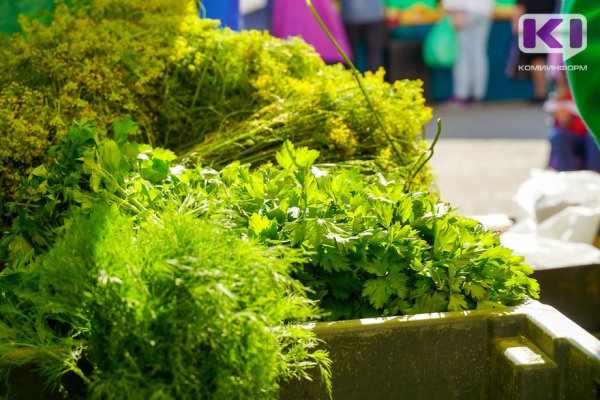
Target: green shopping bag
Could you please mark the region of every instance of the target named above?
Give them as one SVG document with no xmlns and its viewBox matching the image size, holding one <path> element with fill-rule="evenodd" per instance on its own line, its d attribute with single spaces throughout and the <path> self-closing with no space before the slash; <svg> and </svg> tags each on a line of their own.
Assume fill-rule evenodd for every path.
<svg viewBox="0 0 600 400">
<path fill-rule="evenodd" d="M 426 65 L 432 68 L 450 68 L 457 62 L 459 54 L 459 49 L 456 32 L 452 24 L 452 19 L 448 16 L 444 16 L 441 20 L 436 23 L 426 37 L 423 46 L 423 55 Z"/>
</svg>

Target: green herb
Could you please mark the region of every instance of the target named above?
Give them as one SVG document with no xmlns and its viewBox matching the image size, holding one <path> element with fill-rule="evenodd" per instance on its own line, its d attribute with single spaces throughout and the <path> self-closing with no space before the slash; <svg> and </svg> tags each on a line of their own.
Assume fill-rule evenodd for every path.
<svg viewBox="0 0 600 400">
<path fill-rule="evenodd" d="M 426 193 L 405 193 L 402 182 L 390 181 L 380 174 L 366 176 L 356 167 L 314 165 L 318 152 L 304 148 L 297 149 L 287 141 L 277 156 L 279 167 L 266 165 L 254 171 L 235 163 L 224 169 L 221 176 L 226 187 L 222 201 L 233 223 L 249 236 L 270 244 L 283 244 L 304 250 L 310 259 L 297 274 L 300 280 L 315 291 L 314 297 L 331 319 L 347 319 L 380 315 L 390 315 L 459 310 L 514 304 L 527 296 L 537 297 L 538 284 L 528 276 L 533 271 L 508 249 L 501 246 L 497 235 L 487 231 L 476 221 L 456 215 L 446 204 L 436 202 L 434 197 Z M 232 217 L 230 210 L 237 211 Z"/>
<path fill-rule="evenodd" d="M 302 261 L 299 252 L 278 246 L 267 248 L 248 240 L 242 240 L 191 216 L 161 213 L 158 221 L 148 220 L 137 226 L 115 209 L 94 205 L 90 215 L 76 217 L 67 232 L 58 239 L 47 254 L 39 257 L 26 268 L 9 268 L 0 275 L 0 366 L 0 381 L 9 382 L 10 366 L 35 364 L 49 386 L 66 397 L 80 395 L 90 399 L 122 398 L 133 399 L 159 398 L 164 399 L 277 399 L 279 381 L 309 377 L 312 368 L 318 367 L 330 391 L 330 362 L 313 333 L 290 324 L 318 318 L 317 308 L 305 297 L 305 288 L 289 276 L 293 265 Z M 84 383 L 85 393 L 68 393 L 69 388 L 60 382 L 67 373 L 75 374 Z"/>
<path fill-rule="evenodd" d="M 100 200 L 109 202 L 141 220 L 163 209 L 175 206 L 180 212 L 210 218 L 219 225 L 237 229 L 239 233 L 272 245 L 282 244 L 305 251 L 310 260 L 297 273 L 297 277 L 315 292 L 313 296 L 332 319 L 469 309 L 497 304 L 511 305 L 526 296 L 537 296 L 537 282 L 527 277 L 533 271 L 507 249 L 500 246 L 499 239 L 475 221 L 456 215 L 446 204 L 438 203 L 432 195 L 425 193 L 405 193 L 404 182 L 396 182 L 380 174 L 366 175 L 356 166 L 315 165 L 319 152 L 305 148 L 296 149 L 291 142 L 286 142 L 277 156 L 278 167 L 268 164 L 254 170 L 235 162 L 220 172 L 201 168 L 183 170 L 177 175 L 170 170 L 171 154 L 157 149 L 136 153 L 140 148 L 126 142 L 119 145 L 109 139 L 98 143 L 89 138 L 86 128 L 78 127 L 68 137 L 60 153 L 73 154 L 77 161 L 74 165 L 76 179 L 73 187 L 64 191 L 79 194 L 66 198 L 60 207 L 54 203 L 55 194 L 46 194 L 44 180 L 38 187 L 38 194 L 31 196 L 31 216 L 25 215 L 2 240 L 4 252 L 14 262 L 33 248 L 52 242 L 53 232 L 68 227 L 70 204 L 83 211 Z M 48 182 L 58 180 L 66 171 L 55 170 Z M 48 202 L 58 214 L 46 215 Z M 69 148 L 69 143 L 79 143 L 81 147 Z M 139 153 L 153 158 L 140 160 Z"/>
<path fill-rule="evenodd" d="M 139 129 L 128 116 L 113 122 L 113 133 L 115 140 L 99 139 L 99 130 L 88 123 L 75 123 L 58 144 L 49 150 L 54 162 L 47 166 L 41 165 L 35 169 L 22 187 L 18 200 L 8 206 L 18 217 L 13 220 L 11 229 L 0 241 L 0 260 L 16 260 L 34 246 L 37 253 L 48 249 L 57 235 L 69 227 L 73 214 L 86 213 L 97 203 L 110 202 L 134 216 L 141 218 L 151 215 L 171 189 L 180 182 L 175 174 L 170 173 L 170 163 L 176 157 L 171 151 L 128 142 L 127 137 Z"/>
</svg>

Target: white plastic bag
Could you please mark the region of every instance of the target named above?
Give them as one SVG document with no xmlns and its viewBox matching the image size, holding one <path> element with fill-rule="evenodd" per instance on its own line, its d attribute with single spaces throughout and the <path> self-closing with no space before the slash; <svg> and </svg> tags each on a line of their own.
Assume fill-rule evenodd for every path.
<svg viewBox="0 0 600 400">
<path fill-rule="evenodd" d="M 598 229 L 600 222 L 600 208 L 593 208 L 582 206 L 569 206 L 539 223 L 537 227 L 537 234 L 542 237 L 552 238 L 568 242 L 584 243 L 593 244 L 598 233 Z"/>
<path fill-rule="evenodd" d="M 526 257 L 526 261 L 538 269 L 578 265 L 587 265 L 600 263 L 600 250 L 592 245 L 598 235 L 600 224 L 600 174 L 591 171 L 559 172 L 547 170 L 532 170 L 530 179 L 521 185 L 514 199 L 522 211 L 517 223 L 502 235 L 502 242 L 518 254 Z"/>
<path fill-rule="evenodd" d="M 530 179 L 521 185 L 514 199 L 522 211 L 517 217 L 519 221 L 531 219 L 541 222 L 548 217 L 557 213 L 568 206 L 582 206 L 594 209 L 600 208 L 600 174 L 592 171 L 558 172 L 549 170 L 532 170 Z"/>
</svg>

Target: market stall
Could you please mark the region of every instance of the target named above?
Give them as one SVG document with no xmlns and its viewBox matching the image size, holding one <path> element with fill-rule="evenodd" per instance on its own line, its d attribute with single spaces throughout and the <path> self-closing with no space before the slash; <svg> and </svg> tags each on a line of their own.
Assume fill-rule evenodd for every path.
<svg viewBox="0 0 600 400">
<path fill-rule="evenodd" d="M 443 101 L 447 99 L 452 91 L 452 75 L 450 69 L 429 69 L 423 61 L 422 54 L 423 41 L 432 27 L 444 13 L 436 0 L 386 0 L 386 17 L 389 28 L 388 55 L 386 64 L 389 80 L 406 79 L 423 79 L 426 97 L 431 101 Z M 515 0 L 497 0 L 494 21 L 491 29 L 488 50 L 490 73 L 489 85 L 486 100 L 497 100 L 524 99 L 531 97 L 532 87 L 530 81 L 517 81 L 509 78 L 505 72 L 507 60 L 514 40 L 510 19 L 514 8 Z"/>
</svg>

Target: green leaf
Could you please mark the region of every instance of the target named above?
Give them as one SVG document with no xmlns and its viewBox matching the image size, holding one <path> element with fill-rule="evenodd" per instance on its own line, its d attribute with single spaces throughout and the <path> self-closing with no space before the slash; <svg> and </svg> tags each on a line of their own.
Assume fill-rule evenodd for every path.
<svg viewBox="0 0 600 400">
<path fill-rule="evenodd" d="M 97 129 L 93 127 L 87 123 L 80 123 L 76 122 L 70 127 L 65 139 L 72 143 L 75 148 L 81 148 L 88 144 L 93 144 L 95 141 L 95 137 L 97 133 Z"/>
<path fill-rule="evenodd" d="M 134 135 L 138 133 L 139 129 L 138 125 L 134 122 L 130 116 L 125 116 L 115 120 L 113 123 L 114 137 L 115 142 L 120 145 L 127 143 L 129 135 Z"/>
<path fill-rule="evenodd" d="M 398 272 L 393 272 L 388 275 L 387 279 L 390 281 L 391 286 L 395 291 L 396 295 L 401 298 L 406 298 L 409 293 L 409 288 L 407 284 L 409 278 L 406 274 Z"/>
<path fill-rule="evenodd" d="M 434 255 L 440 259 L 445 257 L 442 253 L 451 253 L 455 248 L 459 242 L 458 236 L 454 228 L 448 224 L 445 220 L 437 220 L 434 224 Z"/>
<path fill-rule="evenodd" d="M 10 257 L 15 260 L 26 255 L 32 248 L 31 244 L 21 235 L 17 235 L 10 241 L 8 246 Z"/>
<path fill-rule="evenodd" d="M 425 270 L 426 275 L 430 277 L 434 282 L 437 288 L 442 288 L 445 284 L 448 278 L 448 275 L 445 268 L 439 265 L 431 265 L 428 263 Z"/>
<path fill-rule="evenodd" d="M 304 218 L 305 226 L 305 231 L 304 229 L 305 238 L 313 248 L 321 246 L 326 240 L 326 236 L 329 232 L 326 222 L 326 220 L 319 218 Z"/>
<path fill-rule="evenodd" d="M 142 162 L 141 174 L 143 178 L 148 180 L 154 183 L 160 183 L 167 179 L 169 172 L 169 162 L 159 159 L 154 159 L 150 160 L 146 160 Z"/>
<path fill-rule="evenodd" d="M 37 167 L 30 173 L 34 176 L 45 178 L 47 177 L 48 173 L 44 165 L 41 165 Z"/>
<path fill-rule="evenodd" d="M 102 164 L 106 170 L 112 173 L 119 171 L 120 167 L 120 163 L 122 159 L 122 155 L 117 143 L 111 140 L 107 140 L 101 143 L 100 151 Z"/>
<path fill-rule="evenodd" d="M 98 171 L 94 170 L 91 174 L 90 181 L 90 185 L 93 191 L 97 193 L 99 190 L 101 181 L 101 177 Z"/>
<path fill-rule="evenodd" d="M 380 277 L 387 275 L 389 267 L 389 257 L 385 256 L 380 258 L 373 258 L 367 262 L 362 262 L 358 264 L 360 268 L 364 269 L 367 272 L 376 275 Z"/>
<path fill-rule="evenodd" d="M 347 271 L 351 270 L 351 265 L 349 260 L 344 255 L 340 254 L 334 249 L 327 249 L 322 258 L 320 264 L 323 269 L 328 272 L 332 272 Z"/>
<path fill-rule="evenodd" d="M 410 268 L 417 272 L 423 271 L 425 269 L 425 265 L 423 263 L 420 258 L 416 258 L 416 257 L 410 260 Z"/>
<path fill-rule="evenodd" d="M 230 164 L 221 171 L 221 175 L 225 183 L 229 185 L 235 184 L 239 183 L 239 171 L 240 161 L 235 161 Z"/>
<path fill-rule="evenodd" d="M 490 259 L 503 260 L 508 259 L 510 258 L 512 254 L 512 250 L 502 247 L 493 247 L 485 250 L 485 252 L 479 257 L 482 258 L 486 258 Z"/>
<path fill-rule="evenodd" d="M 332 232 L 334 231 L 329 230 L 325 237 L 328 239 L 332 240 L 336 243 L 338 248 L 345 248 L 345 246 L 351 242 L 352 237 L 348 235 L 344 235 L 340 233 Z"/>
<path fill-rule="evenodd" d="M 514 263 L 514 270 L 523 272 L 524 274 L 529 275 L 533 274 L 534 272 L 533 268 L 529 265 L 522 262 L 526 259 L 523 257 L 511 257 L 511 262 Z"/>
<path fill-rule="evenodd" d="M 366 213 L 365 209 L 363 205 L 360 205 L 352 212 L 347 213 L 352 216 L 352 232 L 355 234 L 365 230 L 362 229 L 364 217 Z"/>
<path fill-rule="evenodd" d="M 300 221 L 294 220 L 294 221 L 286 223 L 284 230 L 290 239 L 290 245 L 293 247 L 297 247 L 301 244 L 306 240 L 306 227 L 304 221 Z"/>
<path fill-rule="evenodd" d="M 403 195 L 396 205 L 395 210 L 395 214 L 403 224 L 407 224 L 411 222 L 413 218 L 413 211 L 412 200 L 410 195 Z"/>
<path fill-rule="evenodd" d="M 370 279 L 365 282 L 363 287 L 362 296 L 368 298 L 369 302 L 377 309 L 382 309 L 389 300 L 391 295 L 393 292 L 390 280 L 384 279 Z"/>
<path fill-rule="evenodd" d="M 412 314 L 424 313 L 441 312 L 448 310 L 448 301 L 445 295 L 439 292 L 434 292 L 432 293 L 425 293 L 418 297 L 416 299 L 414 306 L 410 310 L 406 310 L 407 313 Z"/>
<path fill-rule="evenodd" d="M 468 309 L 468 305 L 465 300 L 464 295 L 456 293 L 452 293 L 450 296 L 448 304 L 448 310 L 453 311 L 459 311 Z"/>
<path fill-rule="evenodd" d="M 264 199 L 265 195 L 265 191 L 263 178 L 256 174 L 252 174 L 247 178 L 249 178 L 247 182 L 243 186 L 247 191 L 249 195 L 255 198 Z"/>
<path fill-rule="evenodd" d="M 392 204 L 385 202 L 381 201 L 377 201 L 374 205 L 374 207 L 379 223 L 386 228 L 390 227 L 393 217 L 393 211 Z"/>
<path fill-rule="evenodd" d="M 277 225 L 276 221 L 272 220 L 265 216 L 255 213 L 250 216 L 249 221 L 249 234 L 253 237 L 261 237 L 265 238 L 268 237 L 272 237 L 276 231 L 276 227 Z"/>
<path fill-rule="evenodd" d="M 167 163 L 169 163 L 174 160 L 178 158 L 177 157 L 171 150 L 160 148 L 155 148 L 152 152 L 152 159 L 155 160 L 159 160 L 164 161 Z"/>
<path fill-rule="evenodd" d="M 300 169 L 307 168 L 314 164 L 314 163 L 319 156 L 319 152 L 315 150 L 310 150 L 306 147 L 295 149 L 292 143 L 288 140 L 286 140 L 280 151 L 276 155 L 276 159 L 279 165 L 285 169 Z"/>
<path fill-rule="evenodd" d="M 486 289 L 482 286 L 479 284 L 472 282 L 467 282 L 464 286 L 465 293 L 469 295 L 474 299 L 477 300 L 481 300 L 485 298 L 486 296 Z"/>
</svg>

